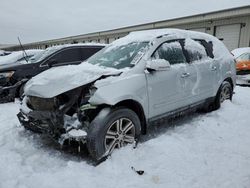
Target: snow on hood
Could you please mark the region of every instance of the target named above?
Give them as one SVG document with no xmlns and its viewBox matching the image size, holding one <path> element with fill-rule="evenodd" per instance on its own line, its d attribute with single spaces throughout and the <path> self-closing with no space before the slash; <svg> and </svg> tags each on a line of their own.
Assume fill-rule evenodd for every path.
<svg viewBox="0 0 250 188">
<path fill-rule="evenodd" d="M 70 65 L 58 67 L 55 67 L 41 73 L 29 80 L 25 86 L 24 91 L 25 95 L 31 96 L 35 96 L 45 98 L 51 98 L 56 96 L 67 91 L 74 89 L 81 86 L 92 82 L 96 80 L 102 76 L 113 75 L 118 75 L 123 71 L 112 68 L 105 68 L 95 65 L 89 64 L 87 61 L 79 65 Z"/>
<path fill-rule="evenodd" d="M 27 56 L 32 56 L 43 51 L 44 50 L 26 50 L 25 53 L 23 51 L 19 51 L 13 52 L 10 54 L 6 56 L 1 57 L 0 61 L 0 65 L 11 64 L 16 63 L 18 60 L 22 58 L 27 54 Z"/>
</svg>

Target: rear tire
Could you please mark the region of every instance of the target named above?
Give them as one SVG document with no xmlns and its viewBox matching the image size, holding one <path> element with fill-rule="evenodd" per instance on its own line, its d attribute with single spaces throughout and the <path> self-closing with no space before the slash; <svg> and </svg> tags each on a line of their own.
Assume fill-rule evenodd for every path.
<svg viewBox="0 0 250 188">
<path fill-rule="evenodd" d="M 232 86 L 231 85 L 228 81 L 224 81 L 221 85 L 217 93 L 215 100 L 213 104 L 212 109 L 215 110 L 219 109 L 221 105 L 224 101 L 229 99 L 232 100 L 233 90 Z"/>
<path fill-rule="evenodd" d="M 111 109 L 105 108 L 99 113 L 91 123 L 88 131 L 87 138 L 87 147 L 90 154 L 95 160 L 100 161 L 104 159 L 113 152 L 114 149 L 122 147 L 127 144 L 131 144 L 139 138 L 141 131 L 141 126 L 140 121 L 136 113 L 129 109 L 125 108 L 121 108 Z"/>
</svg>

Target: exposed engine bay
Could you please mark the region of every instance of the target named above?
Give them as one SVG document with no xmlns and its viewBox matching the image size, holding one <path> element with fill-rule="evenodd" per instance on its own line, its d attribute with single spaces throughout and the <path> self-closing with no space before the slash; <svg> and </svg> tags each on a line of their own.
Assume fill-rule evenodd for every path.
<svg viewBox="0 0 250 188">
<path fill-rule="evenodd" d="M 21 109 L 18 115 L 19 120 L 22 124 L 26 128 L 39 133 L 43 133 L 47 134 L 57 141 L 62 145 L 63 145 L 66 140 L 73 140 L 85 143 L 87 134 L 87 130 L 90 123 L 96 115 L 100 110 L 102 108 L 99 106 L 94 106 L 88 103 L 89 97 L 90 99 L 92 92 L 96 89 L 92 87 L 93 83 L 88 84 L 80 87 L 61 94 L 55 97 L 51 98 L 43 98 L 32 96 L 26 96 L 23 100 Z"/>
</svg>

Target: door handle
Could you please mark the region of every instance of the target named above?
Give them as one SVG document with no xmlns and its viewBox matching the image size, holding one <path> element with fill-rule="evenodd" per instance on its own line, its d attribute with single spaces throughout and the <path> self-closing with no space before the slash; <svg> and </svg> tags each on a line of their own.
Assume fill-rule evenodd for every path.
<svg viewBox="0 0 250 188">
<path fill-rule="evenodd" d="M 182 73 L 181 77 L 184 78 L 191 76 L 190 75 L 190 73 Z"/>
<path fill-rule="evenodd" d="M 211 70 L 214 71 L 218 70 L 217 69 L 217 67 L 216 66 L 212 66 Z"/>
</svg>

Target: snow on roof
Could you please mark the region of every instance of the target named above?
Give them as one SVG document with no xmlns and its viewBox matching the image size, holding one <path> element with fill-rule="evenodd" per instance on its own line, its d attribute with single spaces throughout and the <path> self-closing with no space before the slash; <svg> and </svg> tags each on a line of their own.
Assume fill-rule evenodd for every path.
<svg viewBox="0 0 250 188">
<path fill-rule="evenodd" d="M 244 53 L 249 52 L 250 54 L 250 47 L 246 47 L 242 48 L 238 48 L 231 51 L 235 58 L 236 58 L 243 54 Z"/>
<path fill-rule="evenodd" d="M 75 44 L 65 44 L 49 47 L 45 49 L 59 49 L 68 47 L 77 46 L 100 46 L 105 47 L 106 45 L 107 44 L 97 43 L 79 43 Z"/>
<path fill-rule="evenodd" d="M 111 43 L 111 46 L 114 47 L 128 44 L 132 42 L 133 42 L 153 41 L 162 36 L 166 36 L 170 39 L 168 40 L 179 38 L 190 39 L 202 39 L 208 42 L 211 41 L 213 42 L 213 52 L 215 56 L 215 57 L 225 59 L 231 57 L 229 50 L 228 50 L 222 42 L 215 37 L 211 35 L 205 33 L 194 31 L 178 29 L 174 29 L 170 28 L 172 29 L 160 29 L 148 30 L 138 31 L 132 32 L 126 36 Z"/>
<path fill-rule="evenodd" d="M 119 44 L 127 42 L 126 43 L 137 41 L 151 41 L 161 36 L 167 36 L 167 35 L 176 37 L 181 38 L 200 38 L 211 41 L 214 37 L 208 34 L 194 31 L 177 29 L 153 29 L 155 30 L 150 30 L 136 31 L 132 32 L 126 36 L 113 42 L 113 44 L 119 45 Z"/>
<path fill-rule="evenodd" d="M 63 48 L 71 47 L 76 46 L 87 46 L 85 47 L 96 46 L 105 47 L 106 45 L 107 44 L 95 43 L 78 43 L 76 44 L 66 44 L 58 45 L 46 48 L 44 53 L 39 60 L 43 59 L 46 56 L 52 53 L 53 52 L 54 52 Z"/>
</svg>

